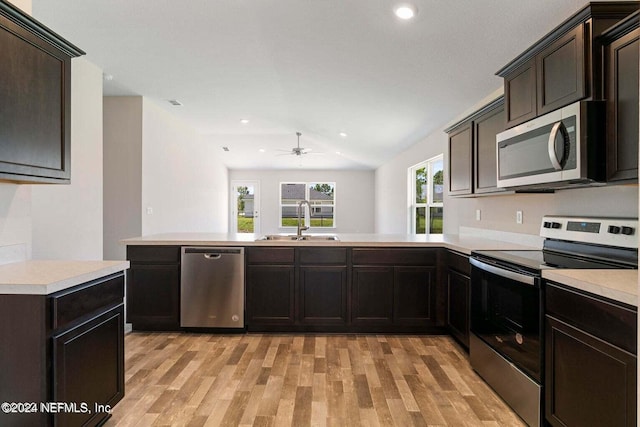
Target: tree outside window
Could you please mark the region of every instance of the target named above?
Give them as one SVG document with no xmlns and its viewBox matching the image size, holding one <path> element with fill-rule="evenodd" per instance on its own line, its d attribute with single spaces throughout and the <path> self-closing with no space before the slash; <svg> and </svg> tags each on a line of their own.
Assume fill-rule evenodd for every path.
<svg viewBox="0 0 640 427">
<path fill-rule="evenodd" d="M 334 182 L 290 183 L 280 183 L 280 227 L 296 227 L 298 224 L 298 203 L 303 200 L 308 200 L 310 205 L 309 209 L 304 208 L 304 213 L 302 217 L 303 226 L 309 224 L 311 228 L 335 228 L 335 190 L 336 186 Z"/>
<path fill-rule="evenodd" d="M 443 156 L 440 155 L 416 165 L 408 169 L 410 187 L 409 189 L 410 193 L 409 198 L 410 202 L 409 209 L 409 232 L 412 234 L 441 234 L 443 231 L 443 191 L 444 187 L 443 168 Z"/>
</svg>

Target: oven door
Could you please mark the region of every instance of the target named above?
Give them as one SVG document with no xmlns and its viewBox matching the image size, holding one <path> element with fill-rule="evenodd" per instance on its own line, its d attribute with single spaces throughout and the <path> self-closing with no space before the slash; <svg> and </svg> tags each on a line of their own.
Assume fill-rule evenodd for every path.
<svg viewBox="0 0 640 427">
<path fill-rule="evenodd" d="M 472 257 L 470 261 L 472 266 L 471 279 L 471 332 L 481 340 L 539 384 L 541 383 L 541 363 L 542 359 L 541 346 L 541 289 L 539 276 L 531 275 L 491 263 L 491 261 Z"/>
</svg>

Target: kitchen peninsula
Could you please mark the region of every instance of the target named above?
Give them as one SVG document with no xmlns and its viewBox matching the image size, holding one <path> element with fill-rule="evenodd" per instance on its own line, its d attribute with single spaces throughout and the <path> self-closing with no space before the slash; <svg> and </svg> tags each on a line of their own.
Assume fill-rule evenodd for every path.
<svg viewBox="0 0 640 427">
<path fill-rule="evenodd" d="M 338 240 L 259 240 L 263 236 L 250 234 L 186 233 L 166 233 L 123 240 L 127 246 L 131 267 L 128 278 L 128 318 L 136 330 L 180 330 L 180 247 L 185 246 L 232 246 L 245 248 L 247 331 L 419 332 L 438 333 L 450 331 L 465 345 L 468 334 L 467 310 L 455 309 L 468 306 L 469 288 L 469 269 L 468 256 L 472 250 L 510 250 L 540 248 L 542 241 L 538 236 L 502 232 L 498 235 L 469 229 L 460 235 L 421 235 L 337 234 Z M 601 292 L 610 299 L 620 295 L 621 302 L 637 305 L 637 270 L 616 271 L 615 284 L 610 284 L 607 274 L 592 276 L 587 280 L 567 278 L 568 284 L 588 292 Z M 552 276 L 554 280 L 562 281 L 574 270 L 565 270 Z M 304 315 L 311 310 L 314 316 Z"/>
<path fill-rule="evenodd" d="M 3 406 L 0 422 L 3 426 L 34 425 L 99 425 L 110 416 L 109 411 L 124 395 L 124 272 L 130 264 L 125 261 L 57 261 L 31 260 L 0 265 L 0 365 L 7 368 L 0 377 L 0 401 L 16 404 L 15 408 Z M 78 406 L 72 411 L 48 411 L 39 405 L 49 402 L 61 402 Z M 85 412 L 82 406 L 83 402 L 87 407 Z"/>
</svg>

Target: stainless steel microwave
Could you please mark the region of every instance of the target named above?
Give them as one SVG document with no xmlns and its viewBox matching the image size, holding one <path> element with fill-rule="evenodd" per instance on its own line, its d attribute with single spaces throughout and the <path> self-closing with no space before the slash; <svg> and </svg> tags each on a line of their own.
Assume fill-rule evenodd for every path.
<svg viewBox="0 0 640 427">
<path fill-rule="evenodd" d="M 592 185 L 602 183 L 606 175 L 605 106 L 604 101 L 580 101 L 537 118 L 500 133 L 496 136 L 497 148 L 497 187 L 525 190 L 556 189 L 580 185 Z"/>
</svg>

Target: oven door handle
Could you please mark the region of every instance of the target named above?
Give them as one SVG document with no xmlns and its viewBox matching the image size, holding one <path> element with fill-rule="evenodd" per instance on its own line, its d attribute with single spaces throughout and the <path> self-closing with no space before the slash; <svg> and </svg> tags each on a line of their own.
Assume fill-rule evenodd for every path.
<svg viewBox="0 0 640 427">
<path fill-rule="evenodd" d="M 502 277 L 520 282 L 528 285 L 535 286 L 535 277 L 534 277 L 504 269 L 494 266 L 478 260 L 474 258 L 470 258 L 470 264 L 480 269 L 485 271 Z"/>
</svg>

